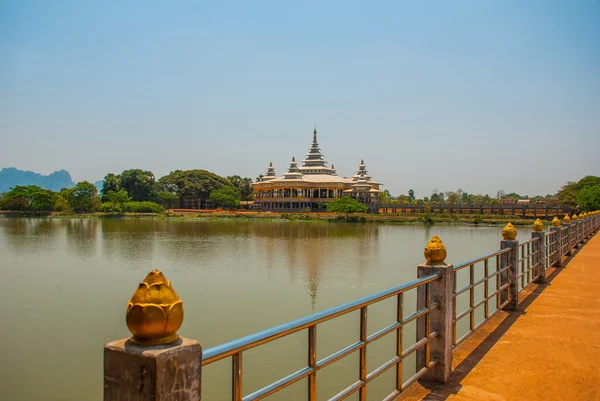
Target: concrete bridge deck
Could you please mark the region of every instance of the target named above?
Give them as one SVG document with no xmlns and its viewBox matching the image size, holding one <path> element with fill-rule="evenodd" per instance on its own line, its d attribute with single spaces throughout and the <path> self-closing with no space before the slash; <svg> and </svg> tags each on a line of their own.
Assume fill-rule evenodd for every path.
<svg viewBox="0 0 600 401">
<path fill-rule="evenodd" d="M 455 370 L 447 384 L 423 383 L 414 385 L 403 395 L 402 400 L 545 400 L 600 400 L 600 235 L 595 235 L 577 252 L 563 263 L 566 268 L 548 268 L 548 278 L 545 284 L 533 284 L 521 292 L 518 310 L 514 312 L 501 312 L 478 330 L 455 351 L 453 365 Z"/>
</svg>

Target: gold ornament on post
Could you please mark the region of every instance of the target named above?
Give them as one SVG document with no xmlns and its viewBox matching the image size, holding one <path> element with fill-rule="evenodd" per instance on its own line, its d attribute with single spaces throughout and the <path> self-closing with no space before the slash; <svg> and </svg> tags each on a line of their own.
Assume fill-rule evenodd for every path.
<svg viewBox="0 0 600 401">
<path fill-rule="evenodd" d="M 542 221 L 538 218 L 539 219 L 536 219 L 533 225 L 533 230 L 537 232 L 540 232 L 544 230 L 544 226 Z"/>
<path fill-rule="evenodd" d="M 576 215 L 578 214 L 573 214 L 572 218 L 571 219 L 572 221 L 576 221 L 580 218 Z"/>
<path fill-rule="evenodd" d="M 552 221 L 552 223 L 551 223 L 553 227 L 559 227 L 561 224 L 559 218 L 555 216 Z"/>
<path fill-rule="evenodd" d="M 504 240 L 515 240 L 517 236 L 517 231 L 513 225 L 509 222 L 502 231 L 502 236 Z"/>
<path fill-rule="evenodd" d="M 566 216 L 565 214 L 564 220 L 563 218 L 564 223 L 570 223 L 571 221 L 571 219 L 568 214 Z"/>
<path fill-rule="evenodd" d="M 433 236 L 427 245 L 424 250 L 424 254 L 427 264 L 443 264 L 447 255 L 446 249 L 444 245 L 438 236 Z"/>
<path fill-rule="evenodd" d="M 139 344 L 148 345 L 168 344 L 176 341 L 180 338 L 176 333 L 183 321 L 184 314 L 181 300 L 172 288 L 170 283 L 160 271 L 153 269 L 139 285 L 128 304 L 126 316 L 126 321 L 128 328 L 133 335 L 132 341 Z"/>
</svg>

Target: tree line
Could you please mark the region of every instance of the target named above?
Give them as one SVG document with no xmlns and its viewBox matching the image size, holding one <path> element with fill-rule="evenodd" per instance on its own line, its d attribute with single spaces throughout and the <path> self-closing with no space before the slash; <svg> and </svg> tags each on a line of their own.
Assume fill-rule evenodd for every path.
<svg viewBox="0 0 600 401">
<path fill-rule="evenodd" d="M 484 194 L 472 194 L 460 189 L 453 191 L 439 191 L 435 188 L 431 194 L 420 199 L 415 197 L 414 191 L 411 188 L 406 195 L 402 194 L 394 197 L 388 190 L 382 192 L 380 198 L 380 203 L 399 204 L 425 204 L 468 205 L 492 205 L 501 204 L 504 199 L 524 200 L 528 200 L 533 204 L 543 202 L 557 202 L 561 204 L 576 206 L 580 206 L 581 210 L 587 211 L 600 209 L 600 177 L 592 176 L 587 176 L 576 182 L 569 182 L 558 190 L 557 194 L 547 194 L 544 196 L 535 196 L 521 195 L 517 193 L 507 193 L 503 190 L 499 190 L 494 197 Z"/>
<path fill-rule="evenodd" d="M 100 193 L 94 184 L 86 181 L 79 182 L 72 188 L 65 188 L 57 192 L 45 189 L 34 185 L 16 186 L 2 196 L 0 203 L 0 208 L 5 210 L 36 211 L 108 212 L 112 213 L 133 212 L 146 212 L 159 213 L 165 209 L 179 206 L 180 200 L 187 198 L 199 199 L 215 207 L 230 208 L 240 208 L 240 201 L 251 200 L 253 189 L 251 178 L 243 178 L 236 175 L 225 178 L 204 170 L 175 171 L 157 180 L 152 172 L 139 169 L 130 169 L 117 174 L 109 173 L 104 178 Z"/>
</svg>

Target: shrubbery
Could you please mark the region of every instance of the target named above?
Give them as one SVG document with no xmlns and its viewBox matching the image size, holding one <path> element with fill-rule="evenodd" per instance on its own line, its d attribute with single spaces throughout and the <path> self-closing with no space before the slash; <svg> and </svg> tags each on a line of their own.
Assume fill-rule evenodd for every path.
<svg viewBox="0 0 600 401">
<path fill-rule="evenodd" d="M 123 212 L 140 213 L 162 213 L 165 209 L 157 203 L 148 201 L 139 202 L 131 201 L 132 202 L 127 202 L 123 204 Z"/>
</svg>

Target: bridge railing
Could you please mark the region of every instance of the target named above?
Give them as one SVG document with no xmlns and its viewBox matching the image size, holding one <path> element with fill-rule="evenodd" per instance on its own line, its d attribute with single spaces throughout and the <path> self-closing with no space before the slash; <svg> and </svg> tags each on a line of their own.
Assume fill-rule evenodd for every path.
<svg viewBox="0 0 600 401">
<path fill-rule="evenodd" d="M 597 232 L 600 226 L 600 213 L 571 218 L 566 215 L 563 226 L 556 217 L 548 234 L 544 231 L 543 224 L 537 220 L 530 238 L 519 244 L 515 228 L 509 223 L 502 233 L 501 249 L 454 266 L 445 263 L 446 250 L 440 239 L 434 236 L 425 249 L 426 263 L 417 267 L 417 279 L 363 298 L 202 351 L 200 344 L 193 340 L 179 338 L 175 333 L 183 319 L 181 302 L 171 289 L 171 285 L 158 270 L 150 273 L 134 294 L 127 312 L 127 323 L 134 337 L 105 344 L 104 401 L 145 400 L 202 400 L 202 370 L 208 365 L 226 359 L 231 359 L 231 385 L 227 386 L 233 401 L 261 400 L 303 379 L 308 379 L 307 400 L 317 400 L 318 371 L 358 351 L 357 377 L 330 400 L 342 400 L 357 392 L 360 401 L 366 400 L 368 383 L 387 371 L 395 368 L 395 388 L 384 400 L 396 400 L 405 389 L 421 378 L 445 383 L 452 372 L 452 352 L 502 309 L 508 311 L 517 309 L 519 292 L 533 282 L 544 283 L 548 266 L 563 266 L 563 259 Z M 244 393 L 243 357 L 245 352 L 302 331 L 307 331 L 307 346 L 306 365 L 299 370 L 248 394 Z M 321 324 L 353 312 L 359 310 L 359 340 L 321 359 L 317 359 L 317 328 Z M 389 298 L 395 298 L 396 318 L 385 327 L 373 333 L 368 332 L 369 307 Z M 369 345 L 389 335 L 395 335 L 395 351 L 386 362 L 371 371 L 367 371 L 367 349 Z M 407 291 L 417 291 L 416 310 L 406 315 L 405 303 Z M 405 381 L 405 369 L 415 373 Z M 405 338 L 414 342 L 405 349 Z M 157 327 L 164 327 L 165 332 L 157 333 Z M 134 299 L 141 299 L 144 303 L 136 304 Z M 416 365 L 404 366 L 409 361 Z M 151 291 L 155 285 L 160 291 Z M 158 309 L 167 315 L 157 314 Z"/>
</svg>

